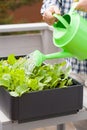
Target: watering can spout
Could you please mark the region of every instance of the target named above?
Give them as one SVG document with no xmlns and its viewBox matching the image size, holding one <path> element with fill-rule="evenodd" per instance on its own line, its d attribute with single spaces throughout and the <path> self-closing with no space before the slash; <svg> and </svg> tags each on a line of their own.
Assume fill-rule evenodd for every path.
<svg viewBox="0 0 87 130">
<path fill-rule="evenodd" d="M 38 50 L 37 50 L 32 53 L 32 57 L 31 57 L 34 62 L 35 66 L 39 66 L 46 60 L 60 58 L 65 58 L 72 57 L 72 54 L 69 53 L 65 51 L 58 52 L 50 54 L 48 54 L 46 55 L 42 53 Z"/>
<path fill-rule="evenodd" d="M 62 52 L 58 52 L 50 54 L 45 55 L 46 57 L 46 59 L 51 59 L 62 58 L 66 58 L 73 57 L 73 55 L 66 51 L 60 51 Z"/>
</svg>

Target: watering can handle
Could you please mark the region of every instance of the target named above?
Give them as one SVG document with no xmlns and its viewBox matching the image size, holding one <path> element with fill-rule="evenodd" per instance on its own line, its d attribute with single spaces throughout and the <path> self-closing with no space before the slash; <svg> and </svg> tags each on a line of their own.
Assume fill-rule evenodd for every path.
<svg viewBox="0 0 87 130">
<path fill-rule="evenodd" d="M 64 17 L 58 14 L 55 14 L 54 12 L 53 16 L 61 22 L 65 27 L 66 28 L 70 27 L 69 26 L 68 22 L 63 18 Z M 69 12 L 70 15 L 73 13 L 77 5 L 77 2 L 74 2 L 72 5 L 72 6 Z M 56 23 L 55 21 L 54 26 L 55 28 Z"/>
<path fill-rule="evenodd" d="M 61 15 L 57 14 L 53 14 L 53 16 L 61 22 L 65 27 L 66 28 L 68 28 L 69 24 L 68 23 Z M 57 23 L 54 23 L 54 27 L 55 25 Z"/>
</svg>

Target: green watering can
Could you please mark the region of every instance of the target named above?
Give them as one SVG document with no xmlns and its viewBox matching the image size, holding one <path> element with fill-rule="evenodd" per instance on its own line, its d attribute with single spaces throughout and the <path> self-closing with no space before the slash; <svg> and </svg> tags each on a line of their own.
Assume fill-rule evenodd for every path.
<svg viewBox="0 0 87 130">
<path fill-rule="evenodd" d="M 40 52 L 41 51 L 36 50 L 36 51 L 32 53 L 32 56 L 35 61 L 36 66 L 38 66 L 42 64 L 43 62 L 44 61 L 49 59 L 62 58 L 74 57 L 78 59 L 79 60 L 83 60 L 87 59 L 87 20 L 83 19 L 84 18 L 80 16 L 74 9 L 75 9 L 75 5 L 71 8 L 70 12 L 62 16 L 55 14 L 52 15 L 59 20 L 57 21 L 59 22 L 55 22 L 53 26 L 53 41 L 54 45 L 62 49 L 62 51 L 60 52 L 49 54 L 45 55 Z"/>
</svg>

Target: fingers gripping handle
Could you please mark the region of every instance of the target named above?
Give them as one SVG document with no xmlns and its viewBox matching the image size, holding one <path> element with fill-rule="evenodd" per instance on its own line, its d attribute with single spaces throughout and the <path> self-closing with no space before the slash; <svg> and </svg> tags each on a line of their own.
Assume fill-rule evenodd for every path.
<svg viewBox="0 0 87 130">
<path fill-rule="evenodd" d="M 53 15 L 57 20 L 58 18 L 58 22 L 59 21 L 66 27 L 64 28 L 68 28 L 69 24 L 68 23 L 61 15 L 57 14 L 53 14 Z M 54 24 L 55 24 L 55 23 L 54 22 Z"/>
</svg>

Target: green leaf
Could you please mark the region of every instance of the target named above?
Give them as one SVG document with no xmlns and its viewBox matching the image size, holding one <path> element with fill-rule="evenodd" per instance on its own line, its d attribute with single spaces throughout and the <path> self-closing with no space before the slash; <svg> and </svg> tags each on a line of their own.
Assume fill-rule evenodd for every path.
<svg viewBox="0 0 87 130">
<path fill-rule="evenodd" d="M 13 65 L 16 61 L 16 59 L 14 55 L 15 54 L 10 54 L 12 55 L 9 55 L 7 60 L 9 64 Z"/>
<path fill-rule="evenodd" d="M 3 74 L 1 78 L 0 79 L 0 86 L 5 86 L 5 87 L 9 88 L 11 79 L 11 76 L 8 74 Z"/>
<path fill-rule="evenodd" d="M 16 91 L 12 91 L 10 92 L 9 92 L 11 96 L 15 97 L 19 97 L 20 96 Z"/>
<path fill-rule="evenodd" d="M 16 93 L 20 96 L 23 94 L 28 92 L 29 90 L 28 86 L 24 85 L 20 85 L 22 86 L 17 86 L 15 90 Z"/>
<path fill-rule="evenodd" d="M 34 91 L 39 90 L 38 82 L 37 79 L 29 79 L 28 84 L 31 90 Z"/>
</svg>

